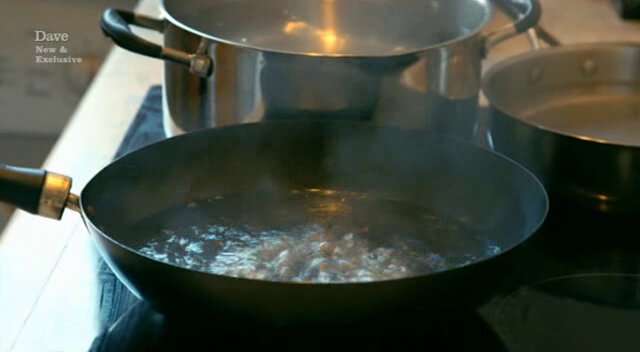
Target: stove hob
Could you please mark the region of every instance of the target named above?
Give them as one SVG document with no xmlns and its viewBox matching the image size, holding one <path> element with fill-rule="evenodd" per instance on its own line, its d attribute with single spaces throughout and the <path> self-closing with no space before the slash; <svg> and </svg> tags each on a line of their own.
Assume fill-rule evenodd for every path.
<svg viewBox="0 0 640 352">
<path fill-rule="evenodd" d="M 312 327 L 283 330 L 252 330 L 241 327 L 223 327 L 213 318 L 209 321 L 198 321 L 194 319 L 168 319 L 143 302 L 137 303 L 109 329 L 95 341 L 91 351 L 99 352 L 114 351 L 164 351 L 233 348 L 243 350 L 316 351 L 355 349 L 376 350 L 402 349 L 416 347 L 441 351 L 619 351 L 637 351 L 640 341 L 637 329 L 640 324 L 640 276 L 627 274 L 583 274 L 552 279 L 523 287 L 508 295 L 497 299 L 482 309 L 482 314 L 471 313 L 429 325 L 415 324 L 408 326 L 397 320 L 375 326 L 359 326 L 336 331 L 326 327 Z"/>
<path fill-rule="evenodd" d="M 494 302 L 494 307 L 486 316 L 509 351 L 619 351 L 638 351 L 640 347 L 640 336 L 637 331 L 640 326 L 640 276 L 625 274 L 581 274 L 547 280 L 536 284 L 523 287 L 511 294 Z"/>
<path fill-rule="evenodd" d="M 103 262 L 98 274 L 101 282 L 100 319 L 102 326 L 108 327 L 93 343 L 90 351 L 162 351 L 192 349 L 213 349 L 224 347 L 247 349 L 318 350 L 355 348 L 376 350 L 417 346 L 421 349 L 500 351 L 546 351 L 595 350 L 640 351 L 640 334 L 633 334 L 633 328 L 640 326 L 640 239 L 637 233 L 637 222 L 630 218 L 607 216 L 580 210 L 566 204 L 554 203 L 548 218 L 541 230 L 529 241 L 515 250 L 519 260 L 499 293 L 476 312 L 470 312 L 464 316 L 453 316 L 447 321 L 434 321 L 427 316 L 424 323 L 405 326 L 393 320 L 383 325 L 338 330 L 322 327 L 310 329 L 258 330 L 245 327 L 227 327 L 213 317 L 208 321 L 165 317 L 131 295 Z M 160 86 L 152 87 L 121 145 L 116 157 L 165 138 L 162 122 Z M 345 342 L 339 342 L 340 337 L 347 338 Z"/>
<path fill-rule="evenodd" d="M 99 352 L 110 351 L 162 351 L 191 350 L 207 350 L 232 348 L 240 350 L 298 351 L 357 350 L 399 350 L 412 349 L 417 346 L 427 350 L 438 345 L 438 350 L 451 351 L 481 350 L 492 351 L 506 351 L 500 340 L 487 323 L 478 315 L 472 312 L 447 321 L 429 322 L 429 317 L 425 317 L 425 324 L 405 324 L 401 321 L 389 321 L 382 324 L 344 327 L 311 326 L 283 329 L 275 328 L 253 329 L 242 326 L 225 326 L 223 322 L 216 321 L 214 316 L 207 321 L 186 318 L 172 319 L 154 311 L 147 303 L 139 302 L 124 315 L 104 334 L 95 341 L 91 351 Z"/>
</svg>

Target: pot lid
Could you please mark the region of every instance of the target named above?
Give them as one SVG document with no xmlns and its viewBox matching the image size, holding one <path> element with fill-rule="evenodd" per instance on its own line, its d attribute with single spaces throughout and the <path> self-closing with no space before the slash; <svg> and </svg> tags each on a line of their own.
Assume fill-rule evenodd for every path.
<svg viewBox="0 0 640 352">
<path fill-rule="evenodd" d="M 164 15 L 167 20 L 188 31 L 218 41 L 234 45 L 266 51 L 319 56 L 387 56 L 407 54 L 424 50 L 430 47 L 444 44 L 473 35 L 483 28 L 490 17 L 491 8 L 487 0 L 429 0 L 425 1 L 407 0 L 271 0 L 267 1 L 245 0 L 163 0 Z"/>
</svg>

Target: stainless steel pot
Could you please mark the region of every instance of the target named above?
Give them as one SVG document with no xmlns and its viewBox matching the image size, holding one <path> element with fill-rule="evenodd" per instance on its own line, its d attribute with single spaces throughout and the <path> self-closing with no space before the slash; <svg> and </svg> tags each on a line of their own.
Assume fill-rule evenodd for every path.
<svg viewBox="0 0 640 352">
<path fill-rule="evenodd" d="M 472 136 L 480 77 L 480 67 L 486 48 L 534 26 L 540 17 L 540 6 L 537 0 L 493 0 L 508 8 L 518 19 L 499 30 L 488 32 L 484 29 L 494 9 L 489 0 L 273 0 L 269 1 L 237 0 L 201 1 L 191 0 L 163 0 L 162 5 L 163 19 L 159 20 L 120 10 L 106 9 L 101 21 L 102 29 L 117 45 L 140 54 L 165 60 L 164 103 L 165 125 L 170 135 L 203 128 L 282 118 L 344 118 L 415 127 L 424 127 L 467 138 Z M 129 24 L 158 30 L 164 34 L 164 46 L 153 44 L 133 34 Z"/>
<path fill-rule="evenodd" d="M 553 200 L 562 200 L 603 212 L 640 213 L 640 46 L 628 44 L 583 44 L 556 47 L 516 56 L 495 65 L 483 77 L 483 91 L 492 105 L 490 129 L 494 149 L 518 161 L 535 173 L 546 186 Z"/>
</svg>

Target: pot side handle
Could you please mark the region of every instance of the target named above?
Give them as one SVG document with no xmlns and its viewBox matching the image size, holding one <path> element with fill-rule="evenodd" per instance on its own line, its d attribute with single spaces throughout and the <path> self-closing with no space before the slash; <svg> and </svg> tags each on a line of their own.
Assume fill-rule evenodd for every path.
<svg viewBox="0 0 640 352">
<path fill-rule="evenodd" d="M 60 219 L 66 207 L 79 212 L 79 200 L 78 196 L 70 192 L 72 181 L 70 177 L 50 172 L 40 169 L 16 167 L 0 163 L 0 201 L 4 202 L 31 213 L 51 218 L 56 220 Z"/>
<path fill-rule="evenodd" d="M 149 17 L 128 11 L 109 8 L 104 11 L 99 24 L 104 34 L 112 39 L 116 45 L 133 52 L 150 57 L 166 60 L 186 66 L 190 72 L 201 77 L 208 77 L 213 71 L 213 62 L 208 56 L 201 54 L 191 54 L 178 50 L 161 46 L 146 40 L 133 33 L 129 27 L 132 25 L 163 32 L 165 27 L 165 21 Z"/>
<path fill-rule="evenodd" d="M 493 31 L 484 34 L 487 49 L 489 49 L 501 42 L 519 34 L 526 32 L 537 25 L 542 15 L 542 7 L 539 0 L 491 0 L 495 3 L 510 17 L 514 19 L 512 23 Z"/>
</svg>

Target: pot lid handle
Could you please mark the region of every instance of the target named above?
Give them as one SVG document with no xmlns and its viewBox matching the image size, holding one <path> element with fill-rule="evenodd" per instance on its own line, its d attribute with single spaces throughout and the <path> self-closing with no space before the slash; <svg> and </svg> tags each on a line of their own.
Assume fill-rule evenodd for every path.
<svg viewBox="0 0 640 352">
<path fill-rule="evenodd" d="M 213 72 L 213 62 L 208 56 L 201 53 L 190 54 L 179 50 L 161 46 L 146 40 L 138 36 L 131 31 L 130 25 L 136 25 L 145 28 L 163 32 L 165 27 L 165 22 L 159 19 L 155 19 L 128 11 L 109 8 L 104 11 L 100 23 L 100 25 L 104 34 L 113 40 L 115 44 L 127 50 L 144 55 L 149 57 L 163 59 L 180 64 L 187 67 L 189 71 L 201 77 L 207 77 Z"/>
<path fill-rule="evenodd" d="M 505 26 L 493 31 L 484 34 L 487 48 L 491 48 L 501 42 L 514 36 L 527 31 L 537 25 L 542 15 L 542 7 L 539 0 L 491 0 L 495 3 L 510 17 L 514 19 L 514 21 Z"/>
</svg>

